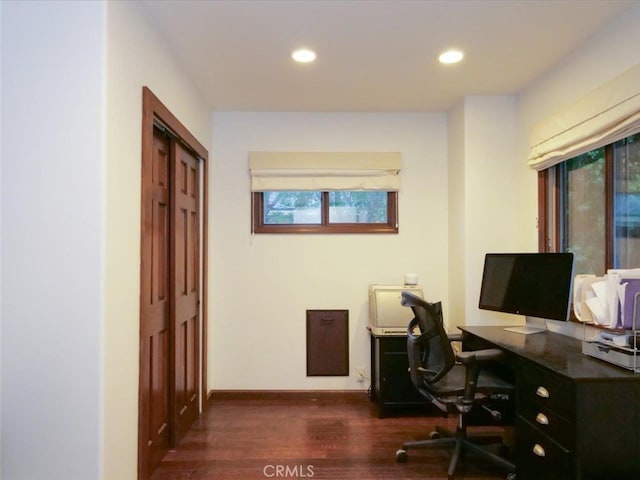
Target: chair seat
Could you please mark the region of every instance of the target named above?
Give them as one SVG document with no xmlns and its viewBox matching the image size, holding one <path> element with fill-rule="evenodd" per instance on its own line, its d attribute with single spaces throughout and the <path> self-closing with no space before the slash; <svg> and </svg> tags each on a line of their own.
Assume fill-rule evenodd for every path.
<svg viewBox="0 0 640 480">
<path fill-rule="evenodd" d="M 435 383 L 430 384 L 426 383 L 419 389 L 422 394 L 428 398 L 435 397 L 442 403 L 455 403 L 458 397 L 464 394 L 466 373 L 464 365 L 456 364 L 449 371 L 442 379 Z M 482 370 L 479 375 L 476 387 L 477 396 L 481 397 L 493 394 L 507 394 L 514 391 L 514 386 L 499 377 L 492 374 L 486 370 Z"/>
</svg>

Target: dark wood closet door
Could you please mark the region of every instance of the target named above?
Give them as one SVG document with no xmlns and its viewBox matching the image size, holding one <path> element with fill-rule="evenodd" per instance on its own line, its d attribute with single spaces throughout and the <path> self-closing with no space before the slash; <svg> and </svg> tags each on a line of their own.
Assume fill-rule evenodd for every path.
<svg viewBox="0 0 640 480">
<path fill-rule="evenodd" d="M 185 127 L 147 87 L 143 87 L 141 214 L 140 347 L 138 469 L 138 480 L 148 480 L 163 456 L 178 443 L 199 415 L 206 386 L 206 345 L 201 343 L 207 334 L 207 312 L 206 297 L 200 298 L 201 290 L 206 292 L 207 252 L 207 151 Z"/>
<path fill-rule="evenodd" d="M 143 202 L 142 206 L 140 340 L 139 430 L 140 439 L 139 443 L 140 465 L 140 478 L 146 478 L 168 450 L 171 441 L 170 398 L 170 303 L 169 266 L 170 244 L 170 140 L 154 127 L 153 150 L 150 162 L 143 163 Z"/>
<path fill-rule="evenodd" d="M 182 438 L 199 414 L 200 352 L 199 348 L 200 324 L 199 304 L 200 294 L 200 217 L 199 213 L 200 193 L 200 161 L 176 142 L 174 152 L 174 164 L 175 180 L 172 184 L 173 188 L 173 229 L 173 273 L 172 277 L 174 337 L 174 377 L 175 399 L 174 410 L 176 442 Z"/>
</svg>

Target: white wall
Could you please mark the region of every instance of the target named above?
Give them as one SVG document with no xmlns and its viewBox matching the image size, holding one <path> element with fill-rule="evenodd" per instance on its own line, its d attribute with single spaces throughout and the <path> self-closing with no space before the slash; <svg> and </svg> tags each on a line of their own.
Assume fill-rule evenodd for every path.
<svg viewBox="0 0 640 480">
<path fill-rule="evenodd" d="M 464 300 L 467 306 L 465 318 L 457 322 L 468 324 L 520 323 L 521 319 L 514 316 L 498 315 L 494 312 L 482 311 L 477 308 L 485 254 L 489 252 L 522 251 L 537 251 L 536 237 L 527 245 L 520 241 L 518 232 L 526 220 L 522 218 L 517 199 L 520 194 L 517 184 L 513 180 L 517 175 L 519 166 L 515 152 L 515 128 L 516 97 L 476 97 L 464 98 L 465 190 L 465 212 L 464 256 L 466 261 L 464 289 L 457 301 Z"/>
<path fill-rule="evenodd" d="M 528 152 L 531 125 L 554 113 L 565 105 L 570 104 L 631 67 L 640 63 L 640 26 L 640 3 L 615 19 L 595 35 L 582 47 L 566 58 L 558 65 L 524 91 L 519 98 L 519 114 L 518 129 L 520 133 L 520 154 L 526 156 Z"/>
<path fill-rule="evenodd" d="M 147 84 L 205 146 L 211 141 L 210 111 L 136 6 L 128 2 L 2 2 L 2 252 L 2 476 L 13 479 L 131 479 L 137 476 L 140 196 L 142 86 Z"/>
<path fill-rule="evenodd" d="M 448 267 L 450 277 L 448 293 L 452 311 L 448 320 L 451 331 L 457 325 L 520 323 L 522 319 L 479 310 L 477 306 L 485 253 L 489 252 L 512 251 L 531 251 L 536 249 L 521 244 L 517 232 L 521 222 L 517 205 L 518 190 L 513 181 L 518 166 L 515 161 L 515 96 L 467 96 L 448 113 L 449 151 L 449 194 L 450 250 Z"/>
<path fill-rule="evenodd" d="M 2 143 L 3 130 L 2 129 L 2 110 L 1 106 L 2 100 L 2 77 L 3 65 L 0 59 L 0 421 L 1 423 L 2 401 L 2 371 L 1 367 L 2 363 L 2 296 L 3 296 L 1 267 L 2 263 L 2 204 L 2 179 L 3 151 L 1 147 Z M 2 429 L 0 425 L 0 479 L 2 474 L 2 447 Z M 3 30 L 2 23 L 2 8 L 0 5 L 0 52 L 2 52 L 2 34 Z"/>
<path fill-rule="evenodd" d="M 106 237 L 105 323 L 104 336 L 105 368 L 104 401 L 104 479 L 136 479 L 138 415 L 140 215 L 142 85 L 146 85 L 198 139 L 205 147 L 211 143 L 211 122 L 210 111 L 191 82 L 183 73 L 163 41 L 148 24 L 147 20 L 134 3 L 108 1 L 107 16 L 108 39 L 107 62 L 107 94 Z"/>
<path fill-rule="evenodd" d="M 105 83 L 104 56 L 105 40 L 104 3 L 99 2 L 61 3 L 45 2 L 2 2 L 2 252 L 2 415 L 2 476 L 7 479 L 86 480 L 100 477 L 102 398 L 103 264 L 104 206 L 104 103 Z"/>
<path fill-rule="evenodd" d="M 448 284 L 449 314 L 446 319 L 449 326 L 449 331 L 453 331 L 451 327 L 465 322 L 467 307 L 465 299 L 466 283 L 466 254 L 466 183 L 465 179 L 466 147 L 464 139 L 465 135 L 465 115 L 464 102 L 460 102 L 448 112 L 447 119 L 448 149 L 448 207 L 449 227 Z"/>
<path fill-rule="evenodd" d="M 429 300 L 447 300 L 447 147 L 446 116 L 441 114 L 261 113 L 222 113 L 213 114 L 213 150 L 211 228 L 210 344 L 209 387 L 213 389 L 357 389 L 367 387 L 356 382 L 355 367 L 365 367 L 369 371 L 368 303 L 367 292 L 370 283 L 402 284 L 405 272 L 416 272 Z M 400 151 L 402 155 L 401 190 L 399 197 L 400 234 L 394 235 L 251 235 L 248 152 L 253 150 L 281 151 Z M 306 377 L 305 320 L 306 309 L 349 309 L 350 377 Z"/>
</svg>

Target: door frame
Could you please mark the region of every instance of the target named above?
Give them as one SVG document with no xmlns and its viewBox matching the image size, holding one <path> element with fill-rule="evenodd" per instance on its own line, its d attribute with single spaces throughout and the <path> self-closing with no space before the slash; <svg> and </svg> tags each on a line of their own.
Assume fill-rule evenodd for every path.
<svg viewBox="0 0 640 480">
<path fill-rule="evenodd" d="M 143 86 L 142 91 L 143 102 L 142 121 L 142 151 L 141 166 L 146 161 L 150 161 L 153 155 L 153 146 L 154 124 L 158 123 L 170 131 L 200 159 L 202 166 L 201 235 L 201 269 L 200 276 L 201 280 L 200 309 L 201 318 L 200 351 L 200 412 L 206 411 L 208 403 L 207 380 L 207 340 L 208 324 L 207 320 L 208 264 L 208 151 L 171 112 L 147 86 Z M 142 438 L 142 429 L 140 423 L 142 416 L 140 411 L 142 406 L 139 400 L 138 417 L 138 476 L 140 480 L 147 480 L 142 477 L 152 472 L 146 472 L 146 467 L 140 454 L 143 450 L 140 446 L 147 440 Z M 141 194 L 141 202 L 145 201 Z M 145 211 L 143 206 L 141 214 Z M 141 224 L 141 234 L 143 225 Z"/>
</svg>

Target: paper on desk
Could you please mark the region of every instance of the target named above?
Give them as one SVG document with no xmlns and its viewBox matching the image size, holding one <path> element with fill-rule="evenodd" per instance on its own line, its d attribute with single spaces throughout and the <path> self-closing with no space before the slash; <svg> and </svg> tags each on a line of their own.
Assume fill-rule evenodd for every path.
<svg viewBox="0 0 640 480">
<path fill-rule="evenodd" d="M 588 306 L 594 321 L 597 324 L 604 325 L 607 320 L 607 318 L 605 310 L 604 305 L 598 297 L 593 297 L 585 300 L 587 306 Z"/>
<path fill-rule="evenodd" d="M 605 276 L 599 277 L 592 275 L 576 275 L 574 282 L 574 309 L 577 319 L 584 322 L 592 322 L 610 328 L 620 328 L 631 329 L 640 327 L 640 268 L 633 269 L 610 269 Z M 634 327 L 634 312 L 637 317 Z"/>
<path fill-rule="evenodd" d="M 595 323 L 602 325 L 608 325 L 609 318 L 608 315 L 607 288 L 607 281 L 605 279 L 591 283 L 591 289 L 593 292 L 593 296 L 589 298 L 585 298 L 585 302 L 589 309 Z"/>
<path fill-rule="evenodd" d="M 611 328 L 615 327 L 618 321 L 619 311 L 618 286 L 620 283 L 620 275 L 616 272 L 610 269 L 607 274 L 606 281 L 607 308 L 606 312 L 607 318 L 604 325 Z"/>
<path fill-rule="evenodd" d="M 593 322 L 593 318 L 590 309 L 586 304 L 586 299 L 596 297 L 594 290 L 593 292 L 592 284 L 596 282 L 604 279 L 604 277 L 598 277 L 593 274 L 579 274 L 574 277 L 573 292 L 573 305 L 575 316 L 579 321 L 589 323 Z"/>
<path fill-rule="evenodd" d="M 597 298 L 604 303 L 606 302 L 606 281 L 604 278 L 603 280 L 596 282 L 592 283 L 592 288 Z"/>
</svg>

